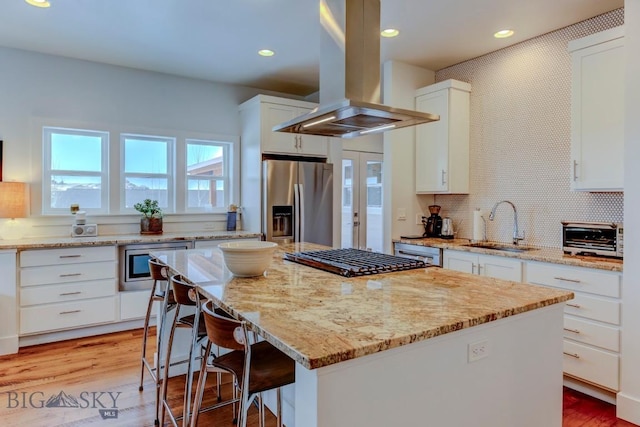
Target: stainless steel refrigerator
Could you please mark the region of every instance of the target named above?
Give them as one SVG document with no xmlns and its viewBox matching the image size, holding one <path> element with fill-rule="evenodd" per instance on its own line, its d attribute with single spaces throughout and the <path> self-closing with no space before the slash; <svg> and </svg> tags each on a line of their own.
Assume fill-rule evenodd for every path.
<svg viewBox="0 0 640 427">
<path fill-rule="evenodd" d="M 263 230 L 267 240 L 281 243 L 300 242 L 309 242 L 333 246 L 333 164 L 302 161 L 278 160 L 263 160 Z"/>
</svg>

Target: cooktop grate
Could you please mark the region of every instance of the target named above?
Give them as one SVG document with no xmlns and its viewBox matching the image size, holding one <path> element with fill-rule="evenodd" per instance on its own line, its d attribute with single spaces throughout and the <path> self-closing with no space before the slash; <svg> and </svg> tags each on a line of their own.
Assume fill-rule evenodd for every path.
<svg viewBox="0 0 640 427">
<path fill-rule="evenodd" d="M 347 277 L 351 277 L 421 268 L 429 266 L 422 261 L 362 250 L 354 249 L 332 249 L 330 250 L 323 250 L 289 253 L 285 253 L 284 259 L 327 271 Z"/>
</svg>

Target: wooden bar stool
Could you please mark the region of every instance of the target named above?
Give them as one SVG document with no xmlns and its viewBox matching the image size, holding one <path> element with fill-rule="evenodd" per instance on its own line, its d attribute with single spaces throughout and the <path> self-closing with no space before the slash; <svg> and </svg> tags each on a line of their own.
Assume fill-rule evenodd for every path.
<svg viewBox="0 0 640 427">
<path fill-rule="evenodd" d="M 196 297 L 197 293 L 194 286 L 186 282 L 182 276 L 175 275 L 170 278 L 170 283 L 177 306 L 175 315 L 168 340 L 164 368 L 161 406 L 161 421 L 164 426 L 165 413 L 168 413 L 171 422 L 175 427 L 181 419 L 184 427 L 188 425 L 190 415 L 193 373 L 192 369 L 198 348 L 204 349 L 202 343 L 207 336 L 198 301 Z M 185 384 L 182 415 L 175 415 L 167 401 L 167 393 L 169 377 L 169 367 L 178 363 L 171 363 L 171 355 L 175 333 L 177 328 L 191 328 L 191 343 L 188 359 L 179 363 L 187 362 L 187 372 Z M 195 314 L 181 315 L 181 310 L 186 307 L 195 307 Z"/>
<path fill-rule="evenodd" d="M 213 344 L 233 351 L 211 358 L 207 357 L 203 358 L 195 396 L 190 427 L 196 427 L 208 372 L 226 372 L 234 375 L 236 387 L 240 388 L 240 409 L 238 427 L 246 427 L 248 409 L 253 401 L 261 392 L 277 388 L 277 415 L 278 427 L 282 426 L 280 394 L 280 387 L 295 382 L 295 362 L 282 352 L 266 341 L 250 344 L 248 330 L 245 322 L 222 316 L 216 313 L 212 301 L 207 301 L 202 307 L 208 340 L 207 352 L 211 350 Z M 260 427 L 264 427 L 264 419 L 260 405 Z"/>
<path fill-rule="evenodd" d="M 156 388 L 155 411 L 155 424 L 159 425 L 159 411 L 160 395 L 162 380 L 162 368 L 159 363 L 163 348 L 163 332 L 168 312 L 175 308 L 175 303 L 172 292 L 169 288 L 169 271 L 168 266 L 154 259 L 149 259 L 148 263 L 151 277 L 153 284 L 149 296 L 143 331 L 141 359 L 141 373 L 139 391 L 143 391 L 143 386 L 145 370 L 147 370 L 155 384 Z M 156 301 L 160 303 L 156 325 L 157 358 L 158 362 L 158 366 L 154 363 L 150 363 L 146 356 L 147 344 L 150 318 L 153 306 Z"/>
</svg>

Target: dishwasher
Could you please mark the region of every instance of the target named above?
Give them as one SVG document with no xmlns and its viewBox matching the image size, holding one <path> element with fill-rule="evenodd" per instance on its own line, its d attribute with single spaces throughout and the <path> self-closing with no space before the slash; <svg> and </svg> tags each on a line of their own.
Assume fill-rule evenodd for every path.
<svg viewBox="0 0 640 427">
<path fill-rule="evenodd" d="M 425 264 L 429 265 L 442 267 L 442 251 L 440 248 L 402 243 L 394 243 L 394 255 L 400 257 L 423 261 Z"/>
</svg>

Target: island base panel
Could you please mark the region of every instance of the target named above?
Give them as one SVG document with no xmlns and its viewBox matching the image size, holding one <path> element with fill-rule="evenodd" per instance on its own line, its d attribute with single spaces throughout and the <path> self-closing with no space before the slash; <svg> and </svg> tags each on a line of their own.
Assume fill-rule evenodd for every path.
<svg viewBox="0 0 640 427">
<path fill-rule="evenodd" d="M 551 306 L 386 351 L 313 370 L 296 364 L 295 404 L 295 427 L 350 427 L 356 425 L 365 425 L 369 427 L 387 427 L 391 425 L 430 425 L 511 427 L 515 425 L 522 427 L 560 427 L 562 423 L 562 335 L 563 303 Z M 469 363 L 469 344 L 487 342 L 488 356 Z"/>
</svg>

